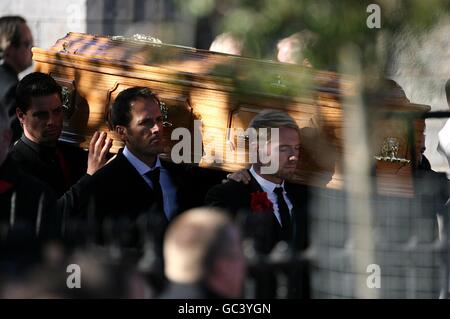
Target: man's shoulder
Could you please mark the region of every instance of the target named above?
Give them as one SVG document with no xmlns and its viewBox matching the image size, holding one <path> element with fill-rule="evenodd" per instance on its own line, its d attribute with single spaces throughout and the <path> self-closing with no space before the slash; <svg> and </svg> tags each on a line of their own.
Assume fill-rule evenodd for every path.
<svg viewBox="0 0 450 319">
<path fill-rule="evenodd" d="M 216 185 L 221 181 L 226 178 L 226 172 L 221 170 L 206 167 L 202 167 L 198 165 L 190 163 L 175 163 L 165 158 L 160 157 L 160 161 L 162 166 L 166 169 L 173 175 L 179 174 L 180 177 L 191 179 L 194 179 L 194 182 L 203 182 L 209 185 Z"/>
<path fill-rule="evenodd" d="M 19 152 L 26 148 L 26 144 L 21 140 L 23 139 L 18 139 L 13 145 L 11 148 L 11 149 L 10 153 L 17 152 Z"/>
<path fill-rule="evenodd" d="M 182 163 L 175 163 L 173 162 L 169 159 L 165 157 L 160 156 L 159 159 L 162 167 L 170 172 L 177 173 L 183 173 L 188 172 L 192 169 L 193 165 L 192 164 Z"/>
<path fill-rule="evenodd" d="M 45 193 L 45 194 L 54 196 L 53 191 L 48 185 L 37 178 L 29 174 L 25 171 L 15 162 L 9 157 L 8 157 L 4 164 L 7 168 L 9 170 L 9 174 L 13 175 L 18 187 L 22 191 L 27 191 L 28 195 Z M 32 190 L 32 192 L 29 191 Z"/>
<path fill-rule="evenodd" d="M 251 189 L 250 185 L 238 182 L 232 180 L 228 180 L 227 182 L 215 185 L 208 191 L 206 196 L 206 200 L 205 200 L 207 204 L 213 203 L 217 201 L 229 202 L 229 203 L 243 200 L 247 196 L 250 194 Z"/>
<path fill-rule="evenodd" d="M 123 155 L 119 153 L 114 156 L 108 163 L 101 168 L 94 174 L 92 175 L 91 180 L 94 183 L 108 182 L 112 179 L 123 182 L 120 179 L 123 177 L 129 180 L 130 176 L 130 171 L 132 171 L 133 167 Z"/>
<path fill-rule="evenodd" d="M 168 159 L 167 158 L 159 157 L 160 163 L 161 163 L 161 167 L 165 169 L 171 173 L 172 174 L 183 174 L 189 170 L 188 166 L 186 164 L 182 163 L 175 163 Z"/>
<path fill-rule="evenodd" d="M 300 203 L 304 204 L 308 201 L 311 196 L 315 191 L 315 188 L 309 185 L 300 183 L 286 182 L 285 185 L 286 192 L 288 193 L 290 199 Z"/>
<path fill-rule="evenodd" d="M 312 187 L 306 184 L 299 183 L 295 183 L 286 181 L 285 184 L 285 188 L 289 191 L 297 193 L 302 193 L 306 194 L 310 192 L 312 189 Z"/>
<path fill-rule="evenodd" d="M 33 190 L 33 193 L 40 193 L 40 194 L 44 193 L 48 196 L 54 197 L 54 191 L 45 183 L 39 179 L 26 173 L 21 170 L 19 170 L 19 177 L 22 185 L 26 185 L 31 189 Z"/>
<path fill-rule="evenodd" d="M 33 150 L 28 146 L 20 139 L 18 139 L 12 147 L 10 151 L 9 155 L 14 162 L 19 163 L 26 161 L 32 160 L 33 157 L 37 156 Z"/>
</svg>

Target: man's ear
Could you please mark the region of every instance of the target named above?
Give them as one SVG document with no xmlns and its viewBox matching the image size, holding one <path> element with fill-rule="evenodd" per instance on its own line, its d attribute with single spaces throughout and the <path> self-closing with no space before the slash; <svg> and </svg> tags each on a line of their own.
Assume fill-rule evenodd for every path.
<svg viewBox="0 0 450 319">
<path fill-rule="evenodd" d="M 126 127 L 121 125 L 117 125 L 115 128 L 115 132 L 119 135 L 122 141 L 126 142 L 127 140 L 127 131 Z"/>
<path fill-rule="evenodd" d="M 23 123 L 25 114 L 20 108 L 16 108 L 16 113 L 17 117 L 19 120 L 22 125 Z"/>
</svg>

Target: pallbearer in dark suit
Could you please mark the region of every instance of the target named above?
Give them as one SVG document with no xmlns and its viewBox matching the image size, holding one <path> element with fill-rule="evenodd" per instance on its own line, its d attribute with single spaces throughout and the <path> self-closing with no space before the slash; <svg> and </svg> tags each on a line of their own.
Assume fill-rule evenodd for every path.
<svg viewBox="0 0 450 319">
<path fill-rule="evenodd" d="M 50 186 L 58 198 L 58 210 L 64 212 L 65 216 L 78 213 L 79 207 L 89 193 L 87 187 L 91 175 L 106 163 L 106 157 L 112 142 L 106 138 L 106 134 L 95 133 L 90 145 L 88 154 L 78 147 L 59 141 L 63 126 L 64 119 L 61 87 L 50 75 L 38 72 L 27 74 L 17 85 L 16 94 L 17 106 L 16 110 L 17 116 L 23 128 L 23 136 L 13 145 L 10 156 L 15 165 L 27 174 Z"/>
<path fill-rule="evenodd" d="M 110 126 L 119 134 L 125 146 L 113 160 L 93 175 L 89 185 L 92 190 L 91 199 L 85 209 L 87 220 L 95 220 L 96 228 L 95 238 L 98 243 L 105 245 L 114 243 L 122 247 L 137 249 L 138 255 L 144 243 L 153 243 L 154 251 L 160 263 L 156 262 L 151 271 L 162 276 L 162 240 L 168 224 L 177 214 L 193 206 L 191 193 L 192 187 L 185 186 L 188 179 L 186 167 L 162 160 L 159 155 L 163 150 L 163 121 L 158 98 L 146 87 L 133 87 L 120 92 L 109 111 Z M 158 290 L 161 283 L 157 282 L 155 289 Z M 157 276 L 156 281 L 161 279 Z"/>
<path fill-rule="evenodd" d="M 121 232 L 125 236 L 123 244 L 134 246 L 138 238 L 129 234 L 139 235 L 143 233 L 137 231 L 136 227 L 151 227 L 150 234 L 160 242 L 165 229 L 168 223 L 176 214 L 193 206 L 190 202 L 189 190 L 185 187 L 186 171 L 184 167 L 163 160 L 158 156 L 163 150 L 162 134 L 163 130 L 163 120 L 158 99 L 148 88 L 140 87 L 133 87 L 120 92 L 110 109 L 110 125 L 120 136 L 125 145 L 124 149 L 120 151 L 114 159 L 94 175 L 91 180 L 92 194 L 92 200 L 86 208 L 86 212 L 94 212 L 98 226 L 108 224 L 124 227 Z M 100 235 L 101 242 L 118 239 L 119 232 L 106 233 L 104 226 Z"/>
<path fill-rule="evenodd" d="M 56 239 L 58 235 L 57 229 L 58 223 L 58 217 L 55 210 L 56 206 L 56 197 L 49 188 L 38 180 L 21 172 L 11 159 L 7 157 L 11 139 L 12 133 L 9 127 L 9 117 L 0 102 L 0 235 L 0 277 L 14 274 L 18 274 L 39 262 L 41 255 L 41 245 L 50 239 Z"/>
<path fill-rule="evenodd" d="M 225 208 L 234 214 L 244 211 L 247 215 L 246 230 L 247 236 L 253 237 L 256 242 L 256 248 L 261 253 L 268 253 L 280 241 L 285 240 L 294 251 L 302 251 L 308 247 L 307 220 L 307 186 L 294 184 L 287 181 L 295 172 L 299 158 L 300 141 L 299 128 L 295 121 L 286 113 L 278 111 L 263 111 L 251 121 L 250 127 L 256 129 L 256 133 L 259 134 L 259 146 L 256 140 L 250 142 L 250 152 L 258 152 L 257 160 L 248 171 L 251 180 L 246 184 L 231 180 L 224 184 L 215 186 L 206 196 L 206 204 Z M 295 288 L 291 295 L 297 297 L 308 297 L 308 283 L 306 272 L 301 271 L 302 284 L 300 289 Z M 271 160 L 269 164 L 275 169 L 269 170 L 269 166 L 262 163 L 262 152 L 263 148 Z M 277 168 L 272 166 L 278 161 Z M 266 140 L 265 144 L 260 142 Z M 278 137 L 274 135 L 278 132 Z M 279 129 L 274 131 L 270 129 Z"/>
</svg>

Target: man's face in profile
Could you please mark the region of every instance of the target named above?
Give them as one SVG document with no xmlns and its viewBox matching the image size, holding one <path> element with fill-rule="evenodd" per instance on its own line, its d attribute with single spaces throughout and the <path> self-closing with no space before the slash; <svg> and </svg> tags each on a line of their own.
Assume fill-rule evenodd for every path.
<svg viewBox="0 0 450 319">
<path fill-rule="evenodd" d="M 33 37 L 31 31 L 26 23 L 22 23 L 20 26 L 20 33 L 21 35 L 19 43 L 10 46 L 10 58 L 11 62 L 14 66 L 18 72 L 22 72 L 32 65 L 32 53 L 31 49 L 33 45 Z"/>
<path fill-rule="evenodd" d="M 278 153 L 279 165 L 278 171 L 275 175 L 280 178 L 287 179 L 292 177 L 296 170 L 299 158 L 300 146 L 300 139 L 299 134 L 297 129 L 283 127 L 279 129 L 279 141 L 271 141 L 271 148 L 272 152 Z"/>
<path fill-rule="evenodd" d="M 259 160 L 261 164 L 261 173 L 275 176 L 284 180 L 292 177 L 296 170 L 299 158 L 300 146 L 300 138 L 298 130 L 293 128 L 284 127 L 277 129 L 271 129 L 271 134 L 270 141 L 266 144 L 268 147 L 262 147 L 259 144 Z"/>
<path fill-rule="evenodd" d="M 23 127 L 26 136 L 35 143 L 53 145 L 58 141 L 63 127 L 63 107 L 59 94 L 55 93 L 50 95 L 38 97 L 32 97 L 30 108 L 24 113 L 18 109 L 17 115 Z"/>
</svg>

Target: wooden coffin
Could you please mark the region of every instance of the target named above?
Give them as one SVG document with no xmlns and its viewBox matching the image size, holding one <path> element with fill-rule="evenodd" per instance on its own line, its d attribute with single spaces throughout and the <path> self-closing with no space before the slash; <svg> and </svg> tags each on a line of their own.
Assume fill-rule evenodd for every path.
<svg viewBox="0 0 450 319">
<path fill-rule="evenodd" d="M 297 122 L 302 129 L 302 145 L 301 160 L 296 174 L 291 178 L 297 182 L 330 187 L 342 187 L 343 120 L 342 101 L 343 96 L 353 94 L 351 81 L 345 81 L 336 74 L 293 65 L 272 62 L 159 43 L 150 38 L 127 39 L 76 33 L 69 33 L 48 49 L 33 48 L 35 70 L 51 74 L 65 89 L 66 117 L 62 139 L 86 148 L 95 130 L 110 131 L 106 120 L 109 106 L 120 91 L 131 86 L 147 86 L 160 97 L 167 115 L 166 121 L 172 124 L 165 129 L 167 145 L 166 156 L 170 157 L 170 150 L 179 141 L 171 141 L 170 136 L 174 129 L 184 127 L 201 140 L 203 148 L 192 148 L 192 160 L 202 166 L 232 171 L 245 167 L 246 163 L 237 160 L 243 157 L 248 160 L 247 151 L 236 151 L 236 145 L 246 144 L 246 136 L 238 131 L 239 127 L 245 129 L 253 116 L 264 109 L 280 109 L 289 113 Z M 383 188 L 391 192 L 394 188 L 400 193 L 407 193 L 404 183 L 396 184 L 402 172 L 409 177 L 411 154 L 408 145 L 408 129 L 405 121 L 394 118 L 379 116 L 372 136 L 375 146 L 371 151 L 373 156 L 378 156 L 377 171 L 388 172 L 388 177 Z M 383 103 L 377 110 L 382 110 L 419 113 L 429 111 L 427 107 L 395 101 Z M 423 136 L 423 121 L 418 121 L 414 127 L 416 140 Z M 109 132 L 114 139 L 112 151 L 116 152 L 123 144 L 113 132 Z M 394 154 L 386 141 L 393 141 L 398 144 Z M 201 126 L 195 125 L 193 120 L 201 120 Z M 403 160 L 390 160 L 386 157 L 394 158 Z"/>
</svg>

